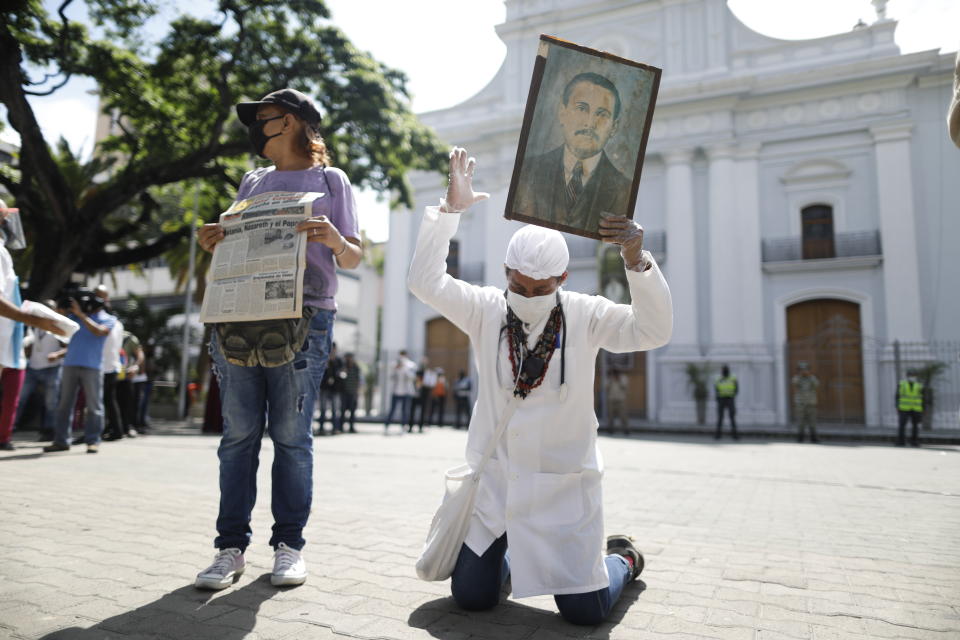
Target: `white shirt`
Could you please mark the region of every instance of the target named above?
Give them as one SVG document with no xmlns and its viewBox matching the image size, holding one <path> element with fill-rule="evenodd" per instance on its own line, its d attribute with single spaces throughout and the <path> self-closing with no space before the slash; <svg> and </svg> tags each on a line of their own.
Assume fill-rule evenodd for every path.
<svg viewBox="0 0 960 640">
<path fill-rule="evenodd" d="M 63 348 L 65 343 L 55 335 L 46 331 L 34 329 L 35 338 L 32 347 L 31 354 L 28 360 L 28 367 L 32 369 L 45 369 L 60 366 L 63 360 L 58 360 L 54 362 L 48 361 L 48 355 Z"/>
<path fill-rule="evenodd" d="M 412 396 L 416 394 L 415 381 L 415 366 L 413 362 L 405 358 L 397 362 L 395 362 L 390 374 L 393 394 L 401 396 Z"/>
<path fill-rule="evenodd" d="M 118 318 L 107 336 L 103 346 L 103 355 L 101 369 L 102 373 L 115 373 L 119 371 L 121 366 L 120 351 L 122 347 L 124 330 L 122 323 Z"/>
<path fill-rule="evenodd" d="M 609 586 L 602 550 L 604 546 L 601 481 L 604 464 L 596 445 L 597 419 L 594 410 L 594 365 L 600 348 L 616 353 L 652 349 L 666 344 L 672 331 L 672 304 L 668 286 L 653 259 L 645 254 L 652 267 L 643 272 L 625 271 L 633 305 L 617 305 L 602 297 L 560 291 L 566 322 L 565 386 L 560 386 L 560 349 L 555 350 L 543 382 L 521 402 L 480 479 L 475 508 L 465 543 L 478 556 L 506 531 L 511 553 L 511 576 L 514 596 L 585 593 Z M 424 215 L 407 285 L 418 298 L 442 314 L 469 336 L 477 369 L 477 400 L 469 426 L 466 459 L 476 467 L 512 394 L 513 378 L 506 341 L 500 338 L 507 308 L 502 289 L 481 287 L 457 280 L 446 273 L 445 258 L 461 217 L 457 214 L 441 214 L 431 206 Z"/>
<path fill-rule="evenodd" d="M 14 334 L 17 324 L 14 320 L 4 317 L 0 317 L 0 368 L 10 368 L 23 369 L 26 364 L 22 343 L 18 346 L 14 344 Z M 17 297 L 17 279 L 13 266 L 12 258 L 4 245 L 0 241 L 0 295 L 13 304 Z"/>
</svg>

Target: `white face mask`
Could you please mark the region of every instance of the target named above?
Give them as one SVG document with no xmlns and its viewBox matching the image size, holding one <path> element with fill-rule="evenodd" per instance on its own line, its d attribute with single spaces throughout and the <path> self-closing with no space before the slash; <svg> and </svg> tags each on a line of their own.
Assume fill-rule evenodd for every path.
<svg viewBox="0 0 960 640">
<path fill-rule="evenodd" d="M 507 302 L 509 306 L 520 320 L 529 325 L 535 324 L 546 316 L 557 305 L 557 292 L 541 296 L 525 297 L 508 289 L 506 296 Z"/>
</svg>

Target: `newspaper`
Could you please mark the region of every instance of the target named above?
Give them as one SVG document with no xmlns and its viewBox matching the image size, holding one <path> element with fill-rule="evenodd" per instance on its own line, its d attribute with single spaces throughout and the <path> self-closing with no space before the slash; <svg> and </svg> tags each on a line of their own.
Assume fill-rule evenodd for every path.
<svg viewBox="0 0 960 640">
<path fill-rule="evenodd" d="M 300 317 L 302 313 L 303 283 L 306 264 L 306 234 L 296 232 L 295 225 L 311 216 L 313 201 L 325 195 L 317 192 L 267 192 L 235 203 L 221 215 L 219 222 L 224 228 L 225 236 L 215 247 L 199 320 L 204 323 L 237 322 Z"/>
</svg>

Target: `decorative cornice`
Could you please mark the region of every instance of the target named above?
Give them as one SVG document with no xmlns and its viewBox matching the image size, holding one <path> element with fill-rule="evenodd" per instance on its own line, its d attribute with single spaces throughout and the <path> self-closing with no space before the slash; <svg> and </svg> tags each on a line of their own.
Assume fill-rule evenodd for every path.
<svg viewBox="0 0 960 640">
<path fill-rule="evenodd" d="M 870 127 L 870 131 L 876 143 L 894 142 L 910 138 L 913 126 L 913 122 L 897 122 L 888 124 L 878 125 Z"/>
</svg>

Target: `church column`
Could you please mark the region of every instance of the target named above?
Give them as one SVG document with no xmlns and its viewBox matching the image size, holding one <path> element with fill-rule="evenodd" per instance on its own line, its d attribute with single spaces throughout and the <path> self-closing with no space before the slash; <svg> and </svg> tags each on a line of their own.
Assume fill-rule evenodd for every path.
<svg viewBox="0 0 960 640">
<path fill-rule="evenodd" d="M 888 338 L 911 342 L 923 341 L 916 232 L 916 226 L 911 167 L 911 124 L 871 127 L 875 143 L 878 193 L 877 197 L 883 256 L 883 275 Z"/>
<path fill-rule="evenodd" d="M 411 212 L 404 210 L 389 213 L 389 242 L 385 254 L 384 277 L 384 310 L 389 313 L 389 321 L 385 316 L 382 325 L 382 348 L 387 359 L 393 358 L 400 349 L 410 349 L 408 331 L 410 300 L 411 295 L 406 284 L 406 278 L 413 251 L 413 220 Z"/>
<path fill-rule="evenodd" d="M 738 323 L 743 343 L 765 343 L 763 302 L 760 215 L 758 163 L 759 145 L 744 145 L 737 149 L 735 167 L 736 199 L 736 227 L 738 244 L 736 250 L 739 266 L 737 275 L 740 298 Z"/>
<path fill-rule="evenodd" d="M 666 166 L 666 251 L 667 261 L 664 270 L 671 289 L 674 313 L 674 327 L 671 342 L 671 348 L 696 352 L 699 341 L 698 331 L 696 257 L 692 172 L 691 163 L 694 153 L 689 149 L 672 150 L 663 155 Z"/>
<path fill-rule="evenodd" d="M 708 148 L 707 153 L 709 161 L 709 222 L 711 337 L 710 353 L 717 356 L 730 353 L 742 341 L 740 305 L 740 246 L 736 202 L 734 150 L 731 145 L 726 144 Z"/>
</svg>

